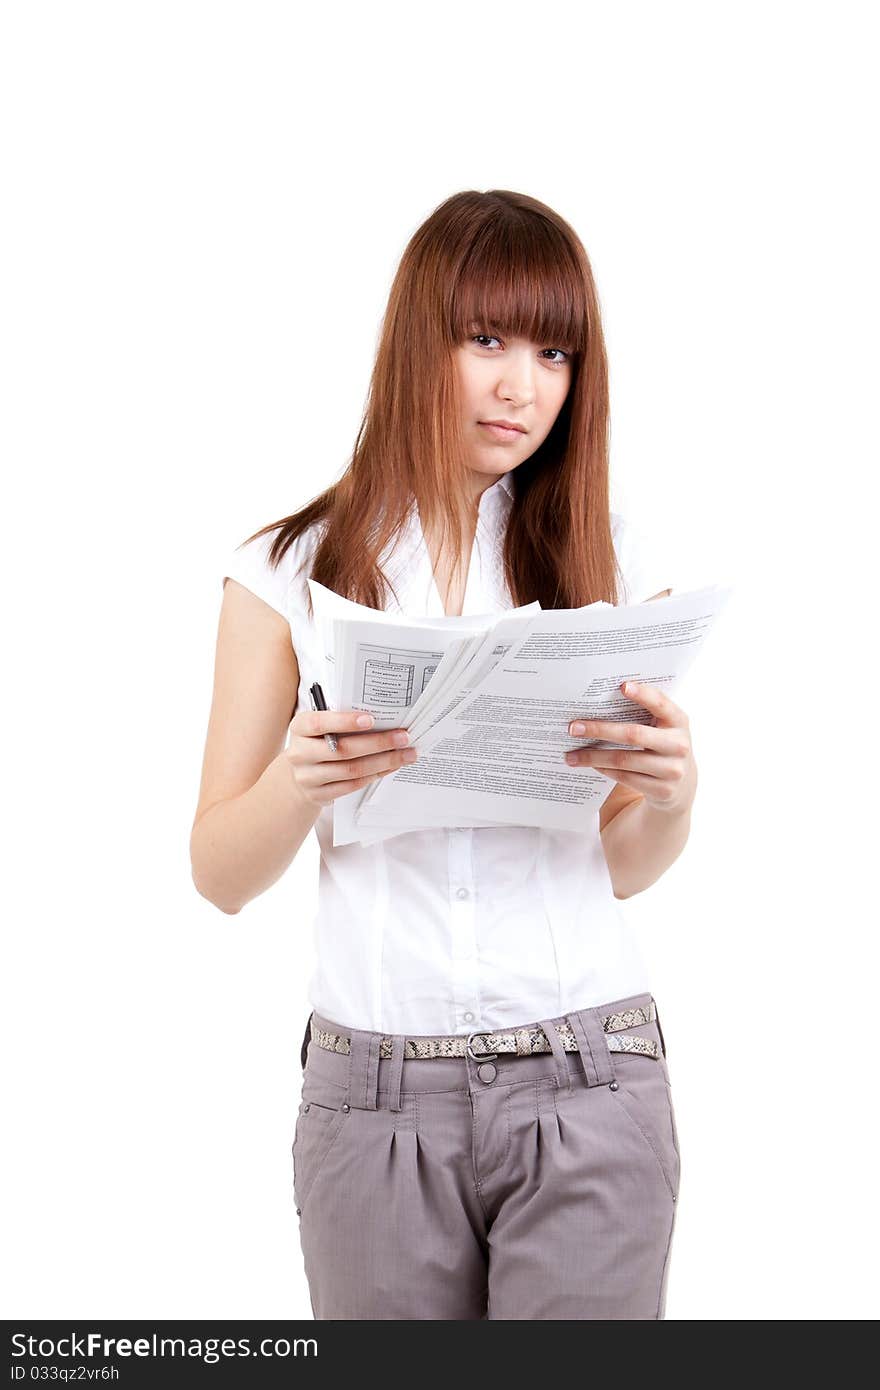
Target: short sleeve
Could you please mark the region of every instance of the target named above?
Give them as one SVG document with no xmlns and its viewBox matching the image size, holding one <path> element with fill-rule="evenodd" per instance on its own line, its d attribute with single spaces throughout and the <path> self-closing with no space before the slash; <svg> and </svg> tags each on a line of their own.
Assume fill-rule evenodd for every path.
<svg viewBox="0 0 880 1390">
<path fill-rule="evenodd" d="M 298 663 L 299 677 L 296 708 L 310 708 L 309 687 L 313 681 L 320 681 L 328 692 L 332 687 L 332 678 L 329 674 L 321 633 L 310 609 L 308 583 L 322 531 L 322 523 L 312 522 L 290 542 L 276 567 L 269 563 L 269 554 L 279 531 L 276 525 L 268 532 L 238 546 L 227 555 L 221 578 L 233 578 L 259 597 L 286 618 L 290 630 L 291 644 Z"/>
<path fill-rule="evenodd" d="M 666 590 L 675 591 L 675 581 L 671 562 L 640 528 L 633 525 L 619 514 L 611 512 L 612 538 L 623 578 L 623 591 L 620 597 L 620 604 L 643 602 Z"/>
<path fill-rule="evenodd" d="M 293 553 L 298 547 L 291 545 L 278 565 L 273 567 L 269 562 L 269 552 L 278 532 L 274 530 L 244 543 L 227 556 L 222 575 L 222 582 L 231 577 L 262 599 L 289 620 L 288 590 L 291 586 Z"/>
</svg>

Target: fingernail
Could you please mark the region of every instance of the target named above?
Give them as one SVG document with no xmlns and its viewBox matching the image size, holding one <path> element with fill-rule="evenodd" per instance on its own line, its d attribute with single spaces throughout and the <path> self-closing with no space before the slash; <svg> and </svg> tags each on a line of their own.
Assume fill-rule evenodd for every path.
<svg viewBox="0 0 880 1390">
<path fill-rule="evenodd" d="M 573 752 L 565 753 L 565 761 L 570 765 L 576 765 L 578 761 L 577 754 Z"/>
<path fill-rule="evenodd" d="M 393 741 L 396 747 L 406 747 L 409 743 L 409 734 L 405 731 L 398 731 L 393 736 Z"/>
<path fill-rule="evenodd" d="M 370 727 L 373 723 L 373 717 L 368 714 L 362 714 L 357 717 L 356 724 L 360 727 L 365 728 Z"/>
<path fill-rule="evenodd" d="M 404 763 L 410 763 L 415 761 L 418 755 L 417 750 L 413 748 L 411 748 L 404 751 L 402 759 Z"/>
<path fill-rule="evenodd" d="M 571 731 L 572 735 L 583 735 L 586 731 L 586 725 L 581 722 L 576 722 L 571 725 Z"/>
</svg>

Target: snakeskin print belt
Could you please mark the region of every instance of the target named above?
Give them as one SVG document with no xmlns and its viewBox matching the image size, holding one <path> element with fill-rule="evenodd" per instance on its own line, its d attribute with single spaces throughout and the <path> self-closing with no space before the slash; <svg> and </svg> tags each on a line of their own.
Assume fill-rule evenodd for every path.
<svg viewBox="0 0 880 1390">
<path fill-rule="evenodd" d="M 553 1051 L 543 1027 L 536 1025 L 531 1027 L 485 1032 L 473 1032 L 468 1035 L 446 1035 L 405 1038 L 404 1059 L 422 1059 L 469 1056 L 474 1060 L 487 1060 L 505 1052 L 521 1056 Z M 618 1036 L 623 1030 L 653 1021 L 658 1014 L 653 998 L 648 1005 L 608 1015 L 601 1019 L 609 1051 L 636 1052 L 656 1058 L 660 1055 L 657 1041 L 637 1034 Z M 350 1054 L 350 1038 L 318 1028 L 311 1019 L 311 1039 L 320 1047 L 342 1054 Z M 568 1022 L 564 1020 L 557 1027 L 564 1051 L 578 1052 L 578 1042 Z M 392 1054 L 392 1037 L 382 1036 L 379 1052 L 380 1058 L 390 1058 Z M 473 1045 L 475 1039 L 482 1040 L 476 1050 Z"/>
</svg>

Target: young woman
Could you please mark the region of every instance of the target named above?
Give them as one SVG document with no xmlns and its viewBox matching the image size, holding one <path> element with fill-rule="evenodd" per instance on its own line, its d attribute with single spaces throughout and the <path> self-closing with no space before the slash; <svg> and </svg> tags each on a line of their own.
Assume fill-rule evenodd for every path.
<svg viewBox="0 0 880 1390">
<path fill-rule="evenodd" d="M 321 846 L 320 890 L 302 1092 L 293 1145 L 294 1195 L 313 1312 L 318 1319 L 634 1319 L 663 1317 L 680 1163 L 665 1047 L 644 964 L 617 901 L 646 889 L 677 858 L 687 839 L 697 776 L 684 711 L 650 685 L 624 688 L 648 722 L 569 723 L 572 737 L 634 744 L 633 752 L 581 746 L 573 761 L 599 768 L 617 785 L 575 832 L 488 825 L 417 829 L 371 844 L 333 845 L 333 803 L 418 757 L 404 730 L 371 733 L 357 710 L 312 711 L 308 690 L 324 670 L 306 578 L 377 609 L 433 616 L 488 613 L 539 600 L 543 609 L 652 599 L 669 593 L 669 579 L 609 504 L 607 363 L 596 290 L 584 246 L 562 217 L 534 199 L 508 191 L 468 192 L 443 202 L 414 234 L 401 260 L 387 307 L 364 420 L 346 474 L 303 509 L 255 534 L 230 556 L 219 625 L 214 692 L 191 850 L 197 890 L 225 912 L 234 913 L 280 878 L 314 825 Z"/>
</svg>

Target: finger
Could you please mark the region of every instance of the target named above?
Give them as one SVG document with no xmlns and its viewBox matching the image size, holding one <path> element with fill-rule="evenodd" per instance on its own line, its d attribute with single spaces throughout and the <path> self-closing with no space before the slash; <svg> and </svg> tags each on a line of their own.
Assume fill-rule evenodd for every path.
<svg viewBox="0 0 880 1390">
<path fill-rule="evenodd" d="M 393 767 L 381 772 L 348 780 L 323 783 L 316 789 L 314 798 L 325 804 L 331 804 L 336 798 L 346 795 L 388 775 L 397 770 Z"/>
<path fill-rule="evenodd" d="M 653 726 L 630 724 L 614 725 L 609 721 L 606 727 L 610 727 L 617 732 L 600 735 L 603 741 L 613 743 L 631 743 L 635 749 L 642 748 L 659 757 L 674 758 L 686 758 L 691 752 L 691 743 L 689 731 L 681 728 L 657 728 Z M 592 751 L 605 751 L 593 744 Z"/>
<path fill-rule="evenodd" d="M 606 720 L 576 719 L 569 726 L 569 733 L 571 737 L 601 739 L 609 742 L 624 743 L 671 753 L 677 744 L 672 731 L 637 723 Z"/>
<path fill-rule="evenodd" d="M 359 756 L 391 749 L 412 746 L 409 732 L 403 728 L 393 730 L 384 730 L 376 733 L 362 732 L 354 734 L 350 733 L 337 736 L 337 754 L 330 753 L 330 757 L 341 756 Z"/>
<path fill-rule="evenodd" d="M 648 709 L 661 724 L 687 727 L 688 721 L 685 712 L 666 694 L 656 686 L 647 682 L 628 681 L 621 684 L 621 689 L 625 696 Z"/>
<path fill-rule="evenodd" d="M 651 753 L 621 750 L 584 749 L 566 753 L 565 760 L 569 766 L 588 766 L 609 774 L 621 770 L 636 771 L 649 776 L 653 779 L 679 781 L 683 773 L 682 764 L 676 760 L 666 759 Z"/>
<path fill-rule="evenodd" d="M 405 748 L 363 756 L 339 760 L 332 756 L 313 763 L 305 775 L 313 786 L 324 785 L 331 781 L 349 781 L 365 776 L 369 777 L 388 770 L 393 771 L 416 761 L 418 754 L 416 748 Z"/>
<path fill-rule="evenodd" d="M 372 734 L 365 732 L 336 735 L 337 747 L 333 751 L 321 735 L 315 736 L 291 733 L 289 748 L 296 751 L 297 761 L 304 763 L 317 763 L 376 753 L 410 745 L 409 733 L 405 730 L 390 730 Z"/>
<path fill-rule="evenodd" d="M 630 787 L 646 796 L 656 803 L 671 801 L 676 794 L 676 788 L 671 784 L 659 782 L 654 778 L 635 771 L 618 770 L 608 772 L 604 774 L 614 781 Z"/>
<path fill-rule="evenodd" d="M 373 716 L 363 711 L 314 710 L 302 709 L 295 716 L 291 726 L 298 735 L 308 737 L 320 736 L 326 733 L 342 734 L 363 731 L 372 727 L 374 722 Z"/>
<path fill-rule="evenodd" d="M 323 805 L 331 804 L 337 798 L 348 794 L 372 782 L 376 778 L 371 776 L 365 776 L 352 780 L 323 783 L 313 788 L 309 786 L 309 792 L 313 800 Z"/>
</svg>

